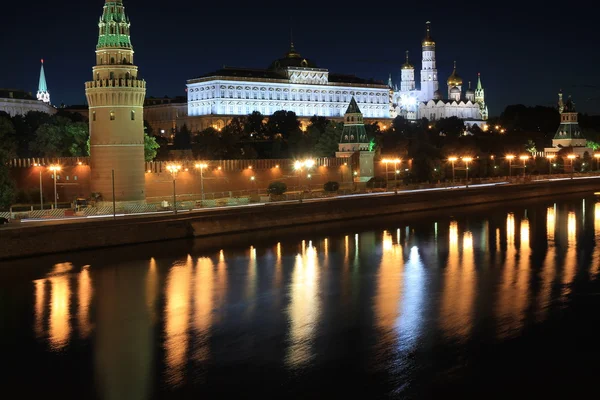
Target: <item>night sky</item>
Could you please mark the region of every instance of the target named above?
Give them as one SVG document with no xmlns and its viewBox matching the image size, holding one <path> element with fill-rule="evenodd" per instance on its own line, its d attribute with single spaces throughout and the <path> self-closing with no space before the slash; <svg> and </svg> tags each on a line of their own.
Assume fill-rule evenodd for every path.
<svg viewBox="0 0 600 400">
<path fill-rule="evenodd" d="M 288 50 L 291 25 L 295 46 L 300 54 L 332 72 L 355 74 L 360 77 L 387 81 L 389 72 L 398 86 L 405 50 L 409 50 L 418 75 L 421 65 L 420 45 L 427 20 L 432 21 L 432 35 L 436 42 L 438 75 L 442 92 L 447 93 L 445 82 L 452 70 L 453 59 L 457 61 L 458 71 L 466 85 L 470 79 L 475 86 L 477 71 L 481 73 L 491 116 L 499 115 L 507 104 L 518 104 L 554 106 L 559 88 L 566 94 L 572 94 L 578 111 L 600 115 L 600 36 L 593 20 L 595 13 L 578 2 L 563 2 L 561 9 L 541 2 L 536 5 L 523 5 L 531 2 L 364 2 L 362 7 L 351 7 L 352 2 L 274 2 L 173 0 L 169 1 L 124 0 L 126 11 L 131 20 L 132 40 L 135 52 L 135 62 L 148 85 L 147 95 L 156 97 L 184 95 L 186 80 L 225 66 L 264 68 Z M 97 24 L 105 0 L 64 1 L 28 0 L 3 3 L 3 32 L 0 36 L 0 87 L 24 89 L 36 93 L 39 75 L 39 60 L 44 57 L 47 81 L 53 104 L 85 104 L 84 82 L 91 77 L 98 31 Z"/>
</svg>

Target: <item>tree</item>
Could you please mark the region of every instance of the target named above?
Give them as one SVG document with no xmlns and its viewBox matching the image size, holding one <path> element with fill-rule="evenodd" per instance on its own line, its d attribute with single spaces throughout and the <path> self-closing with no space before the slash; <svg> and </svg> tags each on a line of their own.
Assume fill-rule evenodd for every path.
<svg viewBox="0 0 600 400">
<path fill-rule="evenodd" d="M 34 156 L 43 157 L 59 157 L 63 155 L 64 147 L 62 146 L 63 142 L 63 133 L 58 125 L 47 123 L 40 126 L 36 131 L 34 140 L 29 145 L 29 149 Z"/>
<path fill-rule="evenodd" d="M 439 134 L 443 136 L 452 137 L 459 137 L 465 131 L 464 121 L 457 117 L 453 116 L 448 118 L 442 118 L 435 123 L 435 127 Z"/>
<path fill-rule="evenodd" d="M 12 180 L 10 176 L 9 169 L 7 164 L 10 159 L 16 156 L 17 145 L 14 137 L 15 133 L 15 130 L 11 120 L 5 117 L 0 117 L 0 209 L 4 209 L 10 206 L 14 200 L 15 190 L 14 182 Z"/>
<path fill-rule="evenodd" d="M 144 132 L 149 136 L 154 136 L 153 134 L 153 130 L 151 125 L 150 125 L 146 119 L 144 119 L 143 122 L 144 128 Z"/>
<path fill-rule="evenodd" d="M 533 157 L 537 151 L 536 145 L 534 141 L 530 139 L 529 139 L 526 145 L 525 146 L 526 151 L 530 153 Z"/>
<path fill-rule="evenodd" d="M 330 121 L 327 125 L 324 132 L 321 135 L 318 140 L 314 147 L 314 155 L 318 157 L 333 157 L 338 149 L 339 142 L 342 134 L 343 128 L 343 124 L 332 121 Z"/>
<path fill-rule="evenodd" d="M 244 125 L 244 131 L 247 136 L 258 138 L 263 138 L 265 135 L 267 130 L 266 126 L 264 122 L 264 117 L 259 111 L 254 111 L 246 117 L 247 118 L 243 121 Z"/>
<path fill-rule="evenodd" d="M 155 136 L 150 136 L 146 133 L 144 133 L 144 157 L 146 162 L 153 161 L 155 158 L 160 147 L 156 140 Z"/>
<path fill-rule="evenodd" d="M 48 123 L 42 124 L 35 132 L 35 138 L 29 143 L 29 149 L 33 155 L 42 157 L 81 156 L 85 156 L 89 155 L 88 141 L 89 135 L 89 129 L 87 124 L 83 122 L 73 122 L 65 116 L 53 116 Z"/>
<path fill-rule="evenodd" d="M 182 150 L 191 148 L 191 133 L 188 128 L 186 124 L 184 124 L 179 131 L 176 132 L 174 139 L 174 145 L 175 149 Z"/>
<path fill-rule="evenodd" d="M 83 122 L 76 122 L 74 123 L 67 123 L 64 128 L 66 134 L 64 139 L 68 145 L 69 155 L 74 157 L 85 156 L 89 156 L 89 128 L 87 124 Z"/>
<path fill-rule="evenodd" d="M 300 128 L 300 122 L 297 117 L 295 113 L 291 111 L 281 110 L 277 111 L 270 116 L 267 125 L 267 131 L 270 137 L 273 137 L 278 134 L 281 134 L 284 140 L 286 140 L 293 134 L 297 134 L 297 132 Z"/>
</svg>

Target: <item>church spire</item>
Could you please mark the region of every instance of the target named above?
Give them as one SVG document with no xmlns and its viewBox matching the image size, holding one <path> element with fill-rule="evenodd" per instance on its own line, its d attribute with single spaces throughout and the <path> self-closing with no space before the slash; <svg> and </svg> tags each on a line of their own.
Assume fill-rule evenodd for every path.
<svg viewBox="0 0 600 400">
<path fill-rule="evenodd" d="M 50 103 L 50 97 L 46 81 L 44 69 L 44 61 L 45 60 L 41 59 L 41 65 L 39 81 L 38 90 L 36 95 L 37 99 L 46 103 Z"/>
<path fill-rule="evenodd" d="M 393 88 L 392 76 L 390 72 L 388 80 L 388 86 L 389 88 Z"/>
</svg>

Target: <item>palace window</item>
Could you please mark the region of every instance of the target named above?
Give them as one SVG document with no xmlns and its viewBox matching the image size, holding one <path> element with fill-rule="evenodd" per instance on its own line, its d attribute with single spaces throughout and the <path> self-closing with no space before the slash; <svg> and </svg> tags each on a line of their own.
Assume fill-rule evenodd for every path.
<svg viewBox="0 0 600 400">
<path fill-rule="evenodd" d="M 115 115 L 114 111 L 110 111 L 110 120 L 115 120 Z"/>
</svg>

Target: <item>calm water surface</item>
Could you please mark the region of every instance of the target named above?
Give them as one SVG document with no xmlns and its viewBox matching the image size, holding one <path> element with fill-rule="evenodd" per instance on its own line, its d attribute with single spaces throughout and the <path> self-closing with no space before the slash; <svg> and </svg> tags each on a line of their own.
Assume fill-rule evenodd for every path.
<svg viewBox="0 0 600 400">
<path fill-rule="evenodd" d="M 274 397 L 279 398 L 434 398 L 459 396 L 493 398 L 597 394 L 600 299 L 597 281 L 600 264 L 600 205 L 593 196 L 455 212 L 413 219 L 393 218 L 355 228 L 322 229 L 262 239 L 260 233 L 240 240 L 240 245 L 205 251 L 201 242 L 180 241 L 2 262 L 0 270 L 0 338 L 3 349 L 2 391 L 16 389 L 19 398 L 102 399 L 220 398 Z"/>
</svg>

